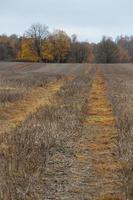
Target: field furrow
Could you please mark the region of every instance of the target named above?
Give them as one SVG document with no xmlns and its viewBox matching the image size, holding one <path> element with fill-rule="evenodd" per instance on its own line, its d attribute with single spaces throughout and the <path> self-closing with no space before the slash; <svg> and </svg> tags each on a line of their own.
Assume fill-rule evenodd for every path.
<svg viewBox="0 0 133 200">
<path fill-rule="evenodd" d="M 21 122 L 23 122 L 30 114 L 34 114 L 40 107 L 43 107 L 51 104 L 51 100 L 54 98 L 54 94 L 60 90 L 60 89 L 64 84 L 67 79 L 71 79 L 72 77 L 65 77 L 53 82 L 52 82 L 43 87 L 43 85 L 35 88 L 30 91 L 23 100 L 20 100 L 13 103 L 9 103 L 3 107 L 0 107 L 0 124 L 1 130 L 0 128 L 0 133 L 2 133 L 9 130 L 9 129 L 14 128 Z"/>
<path fill-rule="evenodd" d="M 106 94 L 106 89 L 104 81 L 99 71 L 97 70 L 96 76 L 93 82 L 88 101 L 85 111 L 86 117 L 85 116 L 84 126 L 82 130 L 82 135 L 78 141 L 75 145 L 74 150 L 74 160 L 71 168 L 70 183 L 70 187 L 69 191 L 75 199 L 101 199 L 111 197 L 116 197 L 120 196 L 120 185 L 119 180 L 117 174 L 119 167 L 116 157 L 116 139 L 117 135 L 116 131 L 114 127 L 114 120 L 110 103 L 108 101 Z"/>
</svg>

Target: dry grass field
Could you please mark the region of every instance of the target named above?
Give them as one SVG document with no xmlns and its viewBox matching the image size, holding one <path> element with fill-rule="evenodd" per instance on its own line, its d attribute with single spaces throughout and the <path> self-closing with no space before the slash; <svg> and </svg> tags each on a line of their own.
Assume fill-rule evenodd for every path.
<svg viewBox="0 0 133 200">
<path fill-rule="evenodd" d="M 0 65 L 0 200 L 133 200 L 133 65 L 127 64 L 98 65 L 94 64 L 58 64 L 24 63 L 7 63 L 1 62 Z"/>
</svg>

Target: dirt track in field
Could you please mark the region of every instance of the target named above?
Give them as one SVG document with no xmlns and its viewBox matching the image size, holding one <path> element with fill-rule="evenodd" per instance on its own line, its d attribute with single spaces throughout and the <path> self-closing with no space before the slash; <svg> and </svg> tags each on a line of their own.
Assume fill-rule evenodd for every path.
<svg viewBox="0 0 133 200">
<path fill-rule="evenodd" d="M 75 156 L 71 169 L 70 183 L 69 194 L 71 194 L 70 200 L 73 196 L 75 199 L 100 199 L 112 197 L 118 197 L 120 196 L 119 192 L 120 186 L 117 174 L 119 167 L 116 157 L 116 139 L 117 135 L 116 131 L 114 127 L 114 120 L 111 106 L 108 101 L 106 94 L 106 89 L 104 81 L 100 72 L 97 70 L 96 76 L 93 82 L 85 112 L 86 112 L 86 119 L 85 117 L 83 132 L 81 137 L 75 146 L 74 150 Z"/>
<path fill-rule="evenodd" d="M 32 89 L 26 96 L 23 100 L 18 101 L 14 103 L 9 103 L 5 106 L 0 108 L 0 128 L 1 126 L 0 133 L 2 133 L 8 131 L 11 129 L 16 127 L 19 123 L 24 121 L 30 114 L 34 114 L 40 107 L 45 107 L 43 106 L 51 105 L 51 101 L 55 100 L 54 99 L 54 94 L 60 90 L 60 89 L 64 84 L 66 80 L 69 80 L 73 78 L 69 76 L 70 77 L 65 77 L 58 80 L 54 82 L 49 83 L 48 85 L 44 87 L 42 86 Z"/>
<path fill-rule="evenodd" d="M 88 108 L 88 112 L 87 110 L 88 115 L 85 122 L 86 126 L 97 129 L 97 132 L 94 136 L 93 134 L 91 139 L 87 145 L 85 144 L 81 145 L 82 148 L 88 148 L 92 154 L 94 158 L 93 162 L 94 166 L 95 173 L 97 177 L 97 181 L 96 185 L 98 186 L 99 190 L 99 196 L 102 197 L 106 197 L 116 195 L 118 198 L 119 184 L 117 174 L 119 167 L 116 157 L 116 141 L 117 133 L 114 127 L 114 120 L 111 106 L 107 98 L 106 93 L 106 87 L 100 71 L 97 71 L 96 77 L 93 83 L 92 88 L 89 99 Z"/>
</svg>

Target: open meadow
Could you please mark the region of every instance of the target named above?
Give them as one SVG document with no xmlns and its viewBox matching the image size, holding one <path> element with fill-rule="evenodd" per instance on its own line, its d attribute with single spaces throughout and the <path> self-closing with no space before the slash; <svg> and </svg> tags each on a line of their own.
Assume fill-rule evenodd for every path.
<svg viewBox="0 0 133 200">
<path fill-rule="evenodd" d="M 133 64 L 55 64 L 33 63 L 0 62 L 0 200 L 133 200 Z"/>
</svg>

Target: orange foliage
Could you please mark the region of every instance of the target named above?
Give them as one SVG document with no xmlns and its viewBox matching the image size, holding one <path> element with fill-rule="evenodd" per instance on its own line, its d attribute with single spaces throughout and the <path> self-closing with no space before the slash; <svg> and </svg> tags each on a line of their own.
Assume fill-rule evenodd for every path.
<svg viewBox="0 0 133 200">
<path fill-rule="evenodd" d="M 58 30 L 54 32 L 47 40 L 44 44 L 43 58 L 49 61 L 64 62 L 69 52 L 70 48 L 70 39 L 65 32 Z"/>
<path fill-rule="evenodd" d="M 34 62 L 39 60 L 39 59 L 36 53 L 31 47 L 32 46 L 31 43 L 31 39 L 27 38 L 23 38 L 21 42 L 21 46 L 20 50 L 18 54 L 18 58 L 19 60 L 34 61 Z"/>
</svg>

